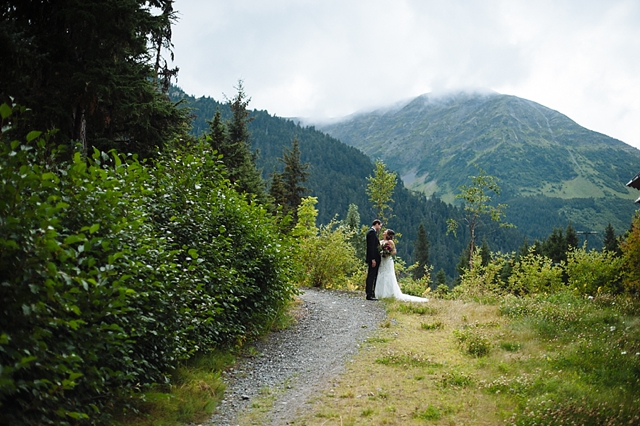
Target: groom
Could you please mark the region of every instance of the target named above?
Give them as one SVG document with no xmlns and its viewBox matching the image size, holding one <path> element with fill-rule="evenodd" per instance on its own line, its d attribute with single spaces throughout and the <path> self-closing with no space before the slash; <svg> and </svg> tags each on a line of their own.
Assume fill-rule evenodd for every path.
<svg viewBox="0 0 640 426">
<path fill-rule="evenodd" d="M 366 282 L 366 300 L 377 300 L 375 297 L 375 288 L 379 265 L 381 260 L 381 255 L 379 251 L 379 244 L 378 233 L 381 228 L 381 220 L 375 219 L 372 224 L 372 227 L 366 232 L 366 242 L 367 246 L 366 255 L 366 261 L 368 266 Z"/>
</svg>

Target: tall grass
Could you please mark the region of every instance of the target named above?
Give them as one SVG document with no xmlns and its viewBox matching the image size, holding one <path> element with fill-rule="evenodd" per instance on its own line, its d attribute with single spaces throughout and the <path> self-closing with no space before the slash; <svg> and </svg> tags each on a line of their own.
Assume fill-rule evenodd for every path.
<svg viewBox="0 0 640 426">
<path fill-rule="evenodd" d="M 545 372 L 535 374 L 525 383 L 518 383 L 516 377 L 504 378 L 510 388 L 517 387 L 523 398 L 518 414 L 513 417 L 513 422 L 518 425 L 553 424 L 639 424 L 640 399 L 640 301 L 629 297 L 619 296 L 608 296 L 584 297 L 567 292 L 528 298 L 506 297 L 500 308 L 500 312 L 511 319 L 514 329 L 529 330 L 541 341 L 544 352 L 522 364 L 524 368 Z M 497 389 L 495 383 L 490 389 Z"/>
</svg>

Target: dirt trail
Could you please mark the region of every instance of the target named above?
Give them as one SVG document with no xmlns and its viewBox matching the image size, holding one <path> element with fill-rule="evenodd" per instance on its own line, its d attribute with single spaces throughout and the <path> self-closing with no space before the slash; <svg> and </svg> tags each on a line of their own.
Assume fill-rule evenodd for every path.
<svg viewBox="0 0 640 426">
<path fill-rule="evenodd" d="M 214 416 L 205 424 L 231 426 L 239 425 L 242 414 L 259 396 L 262 389 L 276 390 L 273 406 L 264 416 L 264 424 L 283 425 L 295 418 L 297 412 L 304 409 L 307 401 L 333 378 L 343 372 L 345 363 L 357 352 L 360 345 L 378 326 L 385 317 L 384 305 L 380 302 L 366 301 L 363 294 L 312 289 L 305 289 L 301 296 L 300 319 L 294 327 L 270 334 L 266 339 L 255 344 L 257 356 L 242 358 L 235 369 L 226 373 L 224 377 L 227 387 L 225 397 Z"/>
</svg>

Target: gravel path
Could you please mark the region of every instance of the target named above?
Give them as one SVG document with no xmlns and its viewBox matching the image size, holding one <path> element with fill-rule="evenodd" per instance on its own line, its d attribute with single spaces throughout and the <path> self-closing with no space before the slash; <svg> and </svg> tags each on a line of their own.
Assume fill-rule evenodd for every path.
<svg viewBox="0 0 640 426">
<path fill-rule="evenodd" d="M 299 312 L 299 321 L 295 326 L 285 330 L 272 333 L 263 341 L 256 342 L 254 346 L 258 354 L 253 357 L 242 358 L 234 369 L 225 373 L 224 379 L 227 384 L 226 396 L 207 425 L 238 426 L 237 415 L 248 407 L 262 388 L 283 389 L 277 395 L 272 409 L 265 417 L 265 424 L 284 425 L 295 418 L 297 412 L 302 410 L 312 395 L 323 388 L 331 379 L 344 371 L 345 362 L 357 352 L 361 342 L 373 332 L 385 317 L 384 305 L 379 302 L 366 301 L 363 294 L 313 289 L 306 289 L 300 296 L 303 302 Z"/>
</svg>

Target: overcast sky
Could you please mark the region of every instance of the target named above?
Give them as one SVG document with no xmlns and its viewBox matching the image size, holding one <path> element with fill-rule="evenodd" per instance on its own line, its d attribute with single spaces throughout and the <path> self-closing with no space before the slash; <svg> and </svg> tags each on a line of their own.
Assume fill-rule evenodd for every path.
<svg viewBox="0 0 640 426">
<path fill-rule="evenodd" d="M 175 0 L 179 19 L 173 30 L 175 60 L 172 65 L 180 68 L 177 84 L 189 94 L 222 100 L 233 97 L 239 79 L 243 80 L 246 94 L 251 98 L 250 109 L 260 109 L 281 117 L 333 118 L 389 104 L 426 93 L 455 91 L 461 89 L 487 89 L 532 100 L 562 113 L 586 128 L 603 133 L 640 148 L 640 1 L 635 0 Z"/>
</svg>

